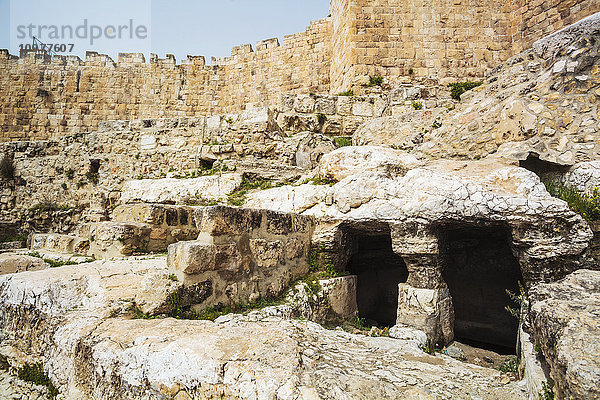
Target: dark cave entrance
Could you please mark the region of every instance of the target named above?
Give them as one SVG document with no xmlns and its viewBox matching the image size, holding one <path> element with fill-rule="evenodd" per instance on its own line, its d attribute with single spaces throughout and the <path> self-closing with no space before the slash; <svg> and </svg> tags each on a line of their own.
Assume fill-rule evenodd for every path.
<svg viewBox="0 0 600 400">
<path fill-rule="evenodd" d="M 389 228 L 376 231 L 352 231 L 352 246 L 350 258 L 347 269 L 351 273 L 357 276 L 357 303 L 360 317 L 366 319 L 367 323 L 390 327 L 396 324 L 398 300 L 398 284 L 407 281 L 408 271 L 402 258 L 392 251 L 392 242 Z"/>
<path fill-rule="evenodd" d="M 548 161 L 541 160 L 538 155 L 534 153 L 530 153 L 527 158 L 527 159 L 519 161 L 519 166 L 528 170 L 536 174 L 541 178 L 545 178 L 550 177 L 557 175 L 561 175 L 567 172 L 570 167 L 562 165 L 553 163 Z"/>
<path fill-rule="evenodd" d="M 505 354 L 514 354 L 517 340 L 518 320 L 507 311 L 505 307 L 517 307 L 511 300 L 505 290 L 519 293 L 519 283 L 522 279 L 519 263 L 511 251 L 509 227 L 503 226 L 490 226 L 482 227 L 465 226 L 463 227 L 445 227 L 440 230 L 440 254 L 444 265 L 443 276 L 448 285 L 452 298 L 455 314 L 454 334 L 456 340 L 477 347 L 484 348 Z"/>
</svg>

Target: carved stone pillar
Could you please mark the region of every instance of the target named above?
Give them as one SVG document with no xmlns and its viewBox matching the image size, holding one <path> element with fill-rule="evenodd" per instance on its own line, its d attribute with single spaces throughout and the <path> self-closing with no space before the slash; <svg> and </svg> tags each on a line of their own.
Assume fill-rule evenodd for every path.
<svg viewBox="0 0 600 400">
<path fill-rule="evenodd" d="M 407 282 L 399 284 L 399 291 L 397 315 L 397 324 L 405 325 L 422 330 L 426 333 L 430 342 L 434 344 L 446 344 L 454 338 L 454 310 L 450 293 L 446 283 L 442 276 L 442 265 L 439 259 L 438 239 L 430 230 L 425 221 L 416 221 L 405 224 L 392 226 L 392 236 L 393 250 L 403 258 L 409 272 Z"/>
</svg>

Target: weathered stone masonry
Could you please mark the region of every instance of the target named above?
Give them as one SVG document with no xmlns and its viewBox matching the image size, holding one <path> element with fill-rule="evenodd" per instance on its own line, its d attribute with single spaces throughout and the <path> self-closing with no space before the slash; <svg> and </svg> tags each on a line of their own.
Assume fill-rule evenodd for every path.
<svg viewBox="0 0 600 400">
<path fill-rule="evenodd" d="M 598 0 L 570 0 L 505 2 L 468 0 L 433 2 L 386 0 L 331 0 L 331 17 L 312 22 L 305 32 L 286 36 L 281 46 L 276 38 L 259 42 L 254 50 L 250 44 L 233 48 L 231 57 L 214 60 L 208 67 L 203 56 L 189 56 L 179 66 L 171 54 L 162 60 L 153 54 L 147 64 L 141 54 L 121 54 L 117 63 L 107 56 L 88 52 L 85 62 L 76 57 L 55 57 L 51 60 L 43 53 L 30 52 L 20 59 L 0 50 L 0 140 L 11 140 L 29 138 L 42 139 L 62 134 L 95 130 L 101 121 L 167 117 L 192 117 L 238 111 L 252 105 L 273 105 L 281 93 L 338 93 L 354 88 L 359 91 L 372 75 L 383 75 L 391 83 L 420 81 L 430 79 L 480 77 L 489 69 L 530 45 L 536 39 L 600 10 Z"/>
</svg>

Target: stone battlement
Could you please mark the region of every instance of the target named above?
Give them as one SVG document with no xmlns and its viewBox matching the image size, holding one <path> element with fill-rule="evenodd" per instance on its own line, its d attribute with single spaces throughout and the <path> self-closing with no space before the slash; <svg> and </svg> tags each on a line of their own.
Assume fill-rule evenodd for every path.
<svg viewBox="0 0 600 400">
<path fill-rule="evenodd" d="M 50 56 L 42 51 L 24 51 L 20 58 L 0 49 L 0 140 L 41 139 L 95 130 L 101 121 L 152 118 L 176 118 L 237 112 L 254 106 L 273 106 L 282 93 L 301 94 L 335 94 L 353 89 L 358 95 L 364 91 L 370 76 L 381 76 L 390 88 L 400 83 L 453 80 L 474 80 L 543 36 L 600 10 L 597 0 L 561 0 L 530 2 L 504 2 L 469 0 L 413 3 L 399 0 L 332 0 L 330 17 L 311 22 L 305 31 L 284 37 L 282 45 L 276 38 L 259 41 L 254 48 L 249 44 L 233 47 L 230 57 L 212 58 L 209 66 L 203 56 L 189 56 L 179 64 L 169 53 L 163 60 L 153 53 L 148 61 L 141 53 L 120 53 L 117 62 L 107 55 L 88 52 L 84 60 L 73 56 Z"/>
</svg>

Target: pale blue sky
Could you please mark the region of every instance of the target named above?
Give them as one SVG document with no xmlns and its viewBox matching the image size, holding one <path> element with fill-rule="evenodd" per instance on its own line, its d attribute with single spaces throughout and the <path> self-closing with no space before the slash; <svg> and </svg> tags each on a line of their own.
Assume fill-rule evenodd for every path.
<svg viewBox="0 0 600 400">
<path fill-rule="evenodd" d="M 163 57 L 168 53 L 175 54 L 177 61 L 185 58 L 187 54 L 205 56 L 209 63 L 211 55 L 220 57 L 230 55 L 231 47 L 249 42 L 254 46 L 257 41 L 273 37 L 282 39 L 284 35 L 304 31 L 310 21 L 326 17 L 329 13 L 329 0 L 135 0 L 151 2 L 151 16 L 149 50 Z M 100 1 L 76 0 L 12 0 L 21 5 L 26 4 L 27 18 L 43 5 L 44 10 L 41 17 L 37 17 L 38 24 L 76 24 L 82 22 L 81 11 L 76 16 L 72 6 L 67 5 L 70 1 L 78 5 L 87 2 L 85 18 L 95 19 L 107 24 L 116 17 L 104 16 L 105 13 L 127 18 L 129 14 L 138 15 L 140 11 L 129 6 L 134 3 L 121 0 L 118 9 L 100 10 L 107 3 Z M 13 54 L 19 54 L 15 43 L 11 49 L 11 32 L 16 37 L 16 29 L 11 27 L 11 0 L 0 0 L 0 48 L 9 48 Z M 133 51 L 129 49 L 123 49 L 126 43 L 113 40 L 92 49 L 112 56 L 115 60 L 119 51 Z M 75 52 L 83 58 L 86 49 L 78 48 Z M 17 7 L 13 7 L 13 22 L 16 18 L 14 12 Z M 22 10 L 19 15 L 24 19 Z M 36 17 L 31 17 L 35 23 Z M 36 2 L 41 6 L 36 7 Z"/>
</svg>

